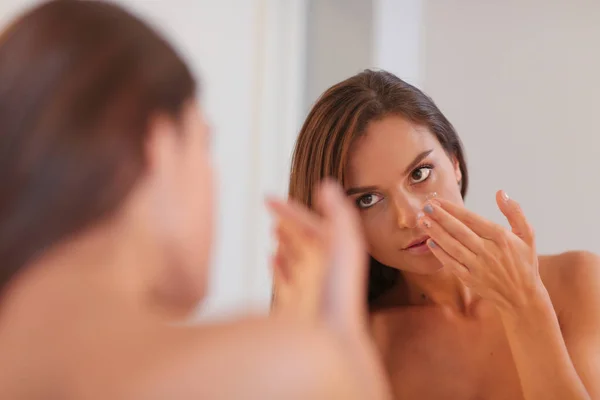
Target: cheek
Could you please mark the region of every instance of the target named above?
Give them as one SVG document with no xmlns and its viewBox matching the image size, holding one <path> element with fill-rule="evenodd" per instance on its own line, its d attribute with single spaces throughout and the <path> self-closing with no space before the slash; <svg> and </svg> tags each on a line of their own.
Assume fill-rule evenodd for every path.
<svg viewBox="0 0 600 400">
<path fill-rule="evenodd" d="M 186 263 L 191 263 L 198 267 L 199 261 L 208 258 L 203 253 L 207 252 L 206 246 L 212 242 L 212 220 L 214 213 L 214 195 L 212 169 L 208 158 L 196 151 L 181 155 L 175 179 L 172 186 L 174 202 L 171 212 L 175 216 L 179 232 L 180 245 L 185 253 Z"/>
<path fill-rule="evenodd" d="M 453 169 L 451 165 L 436 169 L 432 178 L 427 186 L 426 190 L 428 193 L 432 192 L 436 192 L 439 197 L 457 203 L 462 204 L 462 197 L 460 191 L 460 187 Z"/>
<path fill-rule="evenodd" d="M 187 212 L 187 217 L 189 221 L 190 234 L 195 238 L 194 242 L 199 250 L 204 254 L 199 255 L 205 263 L 209 256 L 210 248 L 212 244 L 213 231 L 215 210 L 214 211 L 215 201 L 214 174 L 209 156 L 195 158 L 195 160 L 189 171 L 189 176 L 186 183 L 184 182 L 185 199 Z"/>
<path fill-rule="evenodd" d="M 392 238 L 393 236 L 393 232 L 389 230 L 389 221 L 393 221 L 392 217 L 388 215 L 384 210 L 371 210 L 371 212 L 365 212 L 361 213 L 361 220 L 364 233 L 370 253 L 376 255 L 375 253 L 386 252 L 393 246 Z"/>
<path fill-rule="evenodd" d="M 460 186 L 455 179 L 453 174 L 446 179 L 439 185 L 439 190 L 437 190 L 438 194 L 440 197 L 453 202 L 457 204 L 462 204 L 463 202 L 462 196 L 460 190 Z"/>
<path fill-rule="evenodd" d="M 179 215 L 180 220 L 183 226 L 181 241 L 182 250 L 185 258 L 185 272 L 188 282 L 188 291 L 194 296 L 201 298 L 204 294 L 208 281 L 208 273 L 212 252 L 214 225 L 214 181 L 212 168 L 209 160 L 200 158 L 190 164 L 187 170 L 186 179 L 180 182 L 182 206 Z"/>
</svg>

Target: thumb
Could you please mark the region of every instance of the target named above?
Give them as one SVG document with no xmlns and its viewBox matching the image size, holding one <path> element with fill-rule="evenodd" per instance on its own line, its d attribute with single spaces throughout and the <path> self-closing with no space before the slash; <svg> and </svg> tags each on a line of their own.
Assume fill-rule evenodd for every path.
<svg viewBox="0 0 600 400">
<path fill-rule="evenodd" d="M 533 229 L 527 220 L 519 203 L 509 197 L 505 191 L 499 190 L 496 194 L 496 200 L 500 211 L 504 214 L 512 229 L 512 232 L 530 246 L 535 246 L 535 241 L 534 233 Z"/>
<path fill-rule="evenodd" d="M 325 219 L 328 227 L 328 246 L 329 260 L 328 273 L 325 281 L 324 296 L 324 304 L 326 312 L 331 313 L 329 317 L 345 325 L 349 323 L 354 324 L 364 317 L 366 313 L 366 289 L 367 267 L 366 247 L 362 236 L 362 232 L 357 212 L 338 184 L 332 181 L 327 181 L 320 186 L 317 201 L 317 206 Z"/>
</svg>

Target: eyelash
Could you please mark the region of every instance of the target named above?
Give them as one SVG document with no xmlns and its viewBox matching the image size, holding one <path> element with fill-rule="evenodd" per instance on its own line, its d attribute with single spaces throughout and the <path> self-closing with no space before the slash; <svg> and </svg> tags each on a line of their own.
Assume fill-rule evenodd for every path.
<svg viewBox="0 0 600 400">
<path fill-rule="evenodd" d="M 411 171 L 410 176 L 416 171 L 422 169 L 426 169 L 430 170 L 430 174 L 431 174 L 431 171 L 435 168 L 432 164 L 428 164 L 426 163 L 418 166 L 414 169 Z M 414 184 L 418 184 L 426 182 L 430 177 L 431 175 L 428 175 L 428 176 L 424 181 L 416 183 Z"/>
<path fill-rule="evenodd" d="M 435 166 L 431 164 L 425 163 L 419 165 L 410 172 L 409 177 L 412 177 L 412 174 L 421 169 L 426 169 L 430 170 L 429 174 L 426 179 L 420 182 L 415 183 L 412 185 L 418 185 L 426 182 L 430 179 L 432 170 L 434 170 Z M 374 193 L 367 193 L 356 199 L 356 204 L 360 211 L 367 210 L 371 208 L 375 205 L 379 203 L 381 200 L 374 204 L 369 206 L 361 206 L 360 203 L 366 196 L 370 196 L 377 195 Z"/>
</svg>

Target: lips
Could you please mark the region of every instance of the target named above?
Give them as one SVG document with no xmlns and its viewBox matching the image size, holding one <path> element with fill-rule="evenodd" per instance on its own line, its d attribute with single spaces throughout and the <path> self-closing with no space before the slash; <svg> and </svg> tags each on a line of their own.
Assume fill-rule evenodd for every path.
<svg viewBox="0 0 600 400">
<path fill-rule="evenodd" d="M 429 238 L 429 236 L 423 236 L 421 237 L 416 239 L 409 243 L 410 244 L 403 249 L 405 250 L 409 250 L 409 249 L 418 247 L 426 244 L 426 242 Z"/>
</svg>

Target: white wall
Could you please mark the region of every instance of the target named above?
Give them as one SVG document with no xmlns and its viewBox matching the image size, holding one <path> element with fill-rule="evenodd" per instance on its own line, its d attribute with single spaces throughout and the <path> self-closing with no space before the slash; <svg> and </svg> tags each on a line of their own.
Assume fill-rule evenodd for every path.
<svg viewBox="0 0 600 400">
<path fill-rule="evenodd" d="M 264 193 L 284 195 L 286 189 L 291 149 L 302 118 L 305 27 L 306 2 L 302 0 L 279 1 L 275 0 L 120 0 L 121 4 L 130 7 L 165 33 L 180 50 L 200 79 L 203 103 L 214 129 L 214 154 L 219 177 L 217 243 L 212 272 L 209 298 L 200 310 L 204 317 L 218 317 L 247 310 L 266 311 L 269 302 L 271 282 L 269 265 L 270 245 L 270 222 L 263 204 Z M 0 0 L 0 24 L 4 23 L 27 6 L 37 2 L 32 0 Z"/>
<path fill-rule="evenodd" d="M 600 170 L 600 131 L 595 122 L 600 105 L 600 2 L 593 0 L 552 1 L 542 0 L 514 0 L 492 1 L 470 0 L 374 0 L 374 37 L 372 66 L 386 69 L 426 90 L 458 130 L 466 148 L 471 181 L 467 202 L 469 207 L 483 216 L 506 225 L 494 201 L 495 191 L 502 188 L 522 204 L 537 233 L 539 252 L 554 253 L 572 249 L 586 249 L 600 253 L 600 211 L 595 207 L 600 194 L 600 181 L 595 177 Z"/>
<path fill-rule="evenodd" d="M 247 300 L 248 290 L 246 283 L 249 278 L 249 252 L 248 233 L 251 221 L 248 211 L 248 204 L 252 197 L 254 179 L 252 167 L 254 160 L 252 153 L 256 122 L 255 105 L 260 101 L 256 87 L 259 47 L 258 39 L 259 33 L 258 20 L 261 14 L 258 1 L 222 0 L 218 1 L 202 0 L 193 2 L 161 0 L 156 1 L 138 0 L 123 0 L 122 3 L 132 7 L 166 33 L 187 58 L 200 80 L 202 101 L 210 119 L 213 129 L 215 162 L 220 185 L 218 194 L 206 193 L 218 196 L 219 217 L 217 227 L 218 237 L 210 288 L 210 296 L 204 308 L 207 313 L 216 314 L 236 310 Z"/>
<path fill-rule="evenodd" d="M 423 4 L 422 0 L 373 0 L 374 9 L 372 27 L 374 33 L 370 64 L 393 73 L 417 87 L 421 86 L 423 54 L 423 39 L 424 32 L 422 21 Z"/>
<path fill-rule="evenodd" d="M 338 82 L 359 72 L 371 64 L 373 41 L 373 6 L 371 1 L 363 0 L 309 0 L 307 24 L 307 56 L 305 62 L 306 72 L 305 115 L 322 92 L 334 83 Z"/>
<path fill-rule="evenodd" d="M 476 211 L 497 221 L 503 220 L 494 203 L 494 191 L 504 187 L 510 195 L 522 203 L 530 220 L 536 228 L 540 252 L 552 253 L 572 249 L 587 249 L 600 252 L 600 211 L 597 206 L 600 195 L 600 180 L 596 177 L 600 170 L 600 130 L 596 121 L 600 105 L 600 2 L 592 0 L 551 1 L 529 0 L 478 1 L 473 0 L 424 1 L 423 25 L 424 29 L 423 86 L 458 129 L 466 147 L 471 177 L 471 188 L 468 198 L 468 205 Z"/>
<path fill-rule="evenodd" d="M 217 246 L 213 265 L 209 297 L 200 310 L 205 317 L 220 317 L 246 311 L 261 312 L 268 310 L 271 284 L 270 260 L 271 246 L 271 222 L 263 203 L 265 194 L 285 195 L 287 187 L 287 175 L 293 141 L 301 121 L 304 43 L 305 39 L 304 22 L 306 3 L 302 0 L 281 1 L 277 0 L 195 0 L 122 0 L 161 28 L 182 51 L 201 78 L 202 98 L 214 126 L 215 160 L 220 180 Z"/>
</svg>

